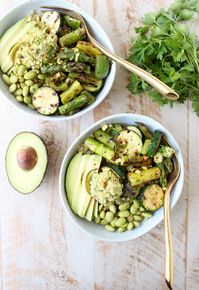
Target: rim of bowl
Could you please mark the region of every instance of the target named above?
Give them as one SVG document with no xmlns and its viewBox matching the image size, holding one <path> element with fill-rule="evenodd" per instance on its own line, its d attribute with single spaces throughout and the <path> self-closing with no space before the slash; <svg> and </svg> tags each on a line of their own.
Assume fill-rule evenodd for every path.
<svg viewBox="0 0 199 290">
<path fill-rule="evenodd" d="M 70 161 L 74 155 L 72 152 L 76 152 L 77 147 L 81 143 L 80 139 L 84 138 L 91 133 L 104 124 L 111 123 L 117 123 L 116 119 L 121 118 L 131 118 L 135 120 L 130 122 L 134 123 L 138 119 L 142 122 L 148 125 L 147 121 L 155 127 L 159 127 L 165 134 L 167 138 L 171 143 L 175 150 L 178 157 L 181 171 L 180 170 L 180 175 L 171 193 L 171 209 L 175 206 L 177 202 L 181 195 L 183 187 L 184 181 L 184 166 L 182 153 L 180 148 L 177 142 L 174 137 L 166 127 L 156 120 L 148 116 L 139 114 L 123 113 L 118 114 L 114 114 L 99 120 L 92 125 L 81 133 L 76 140 L 74 140 L 67 150 L 64 156 L 61 166 L 59 176 L 59 192 L 61 200 L 64 210 L 69 217 L 73 224 L 83 232 L 89 235 L 95 239 L 108 242 L 122 242 L 132 240 L 141 236 L 145 234 L 158 225 L 163 219 L 163 207 L 154 213 L 160 213 L 157 215 L 152 217 L 151 223 L 146 226 L 146 222 L 139 227 L 133 230 L 128 232 L 128 235 L 124 235 L 125 233 L 120 233 L 119 237 L 114 238 L 114 235 L 116 232 L 111 233 L 107 231 L 107 233 L 103 237 L 86 229 L 75 220 L 83 220 L 73 213 L 68 203 L 65 187 L 65 177 L 67 168 Z M 140 229 L 138 234 L 134 234 L 137 229 Z M 179 186 L 178 191 L 175 191 L 177 185 Z M 85 220 L 84 220 L 85 223 L 91 223 Z M 93 221 L 94 226 L 100 226 L 96 225 Z M 124 124 L 128 123 L 124 120 Z"/>
<path fill-rule="evenodd" d="M 4 92 L 0 86 L 0 91 L 13 106 L 18 108 L 25 113 L 30 115 L 30 116 L 38 118 L 44 121 L 67 121 L 75 119 L 84 115 L 95 108 L 101 103 L 103 102 L 110 92 L 112 88 L 115 79 L 116 71 L 116 63 L 113 61 L 111 61 L 110 71 L 106 79 L 103 87 L 99 94 L 105 89 L 105 92 L 103 96 L 97 97 L 95 102 L 82 110 L 71 116 L 63 116 L 59 115 L 51 116 L 46 116 L 38 113 L 32 110 L 26 106 L 26 107 L 12 99 L 7 96 L 11 95 L 8 90 Z M 70 8 L 70 9 L 78 12 L 84 16 L 89 22 L 93 22 L 96 27 L 100 29 L 103 34 L 103 38 L 106 38 L 103 45 L 108 48 L 111 52 L 115 52 L 114 51 L 113 45 L 107 33 L 97 21 L 88 13 L 74 4 L 69 2 L 61 1 L 57 1 L 55 5 L 59 5 L 59 3 L 62 3 L 62 7 Z M 31 0 L 29 1 L 25 0 L 13 6 L 0 16 L 0 24 L 7 17 L 16 9 L 20 8 L 21 6 L 28 5 L 32 5 L 40 7 L 42 2 L 52 5 L 51 1 L 43 0 Z M 107 86 L 107 88 L 104 87 Z"/>
</svg>

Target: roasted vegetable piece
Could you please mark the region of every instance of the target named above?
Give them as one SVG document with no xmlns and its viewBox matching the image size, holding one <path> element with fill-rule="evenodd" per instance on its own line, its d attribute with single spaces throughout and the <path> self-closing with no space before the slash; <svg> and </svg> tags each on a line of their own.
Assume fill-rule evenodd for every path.
<svg viewBox="0 0 199 290">
<path fill-rule="evenodd" d="M 93 103 L 95 103 L 93 102 L 97 99 L 93 96 L 95 95 L 93 95 L 89 92 L 85 90 L 83 91 L 82 91 L 81 95 L 86 95 L 88 98 L 89 99 L 87 104 L 89 105 Z"/>
<path fill-rule="evenodd" d="M 74 62 L 69 62 L 62 64 L 62 65 L 64 72 L 78 72 L 76 73 L 84 72 L 86 68 L 86 64 L 81 62 L 82 63 L 78 62 L 80 63 Z"/>
<path fill-rule="evenodd" d="M 119 165 L 115 165 L 111 163 L 107 163 L 106 166 L 107 167 L 109 167 L 117 173 L 117 174 L 121 179 L 123 181 L 125 180 L 126 176 L 125 172 L 123 167 Z"/>
<path fill-rule="evenodd" d="M 95 75 L 95 78 L 101 80 L 99 79 L 104 79 L 108 75 L 109 69 L 109 58 L 107 56 L 103 55 L 100 55 L 96 56 Z"/>
<path fill-rule="evenodd" d="M 131 186 L 135 186 L 139 185 L 144 184 L 153 180 L 155 180 L 159 178 L 161 174 L 161 172 L 159 168 L 157 167 L 153 167 L 145 170 L 139 170 L 139 172 L 129 172 L 127 175 L 129 181 L 131 185 Z"/>
<path fill-rule="evenodd" d="M 168 146 L 161 145 L 160 151 L 163 156 L 167 158 L 171 158 L 173 155 L 175 151 L 174 150 L 174 149 Z"/>
<path fill-rule="evenodd" d="M 54 75 L 55 73 L 62 72 L 63 70 L 61 66 L 62 65 L 55 64 L 51 64 L 49 65 L 43 65 L 41 68 L 41 73 L 43 74 L 47 74 Z"/>
<path fill-rule="evenodd" d="M 142 147 L 141 154 L 145 155 L 146 154 L 147 154 L 148 149 L 151 142 L 151 139 L 145 139 L 144 143 Z"/>
<path fill-rule="evenodd" d="M 159 152 L 157 152 L 154 156 L 153 158 L 155 163 L 158 164 L 162 163 L 163 159 L 163 155 Z"/>
<path fill-rule="evenodd" d="M 69 46 L 75 43 L 84 38 L 86 34 L 85 33 L 85 29 L 83 28 L 79 28 L 59 38 L 59 42 L 61 46 Z"/>
<path fill-rule="evenodd" d="M 91 44 L 87 42 L 83 41 L 78 41 L 76 47 L 80 49 L 83 52 L 90 56 L 94 56 L 97 57 L 95 56 L 100 55 L 102 54 L 100 50 L 95 47 Z"/>
<path fill-rule="evenodd" d="M 139 122 L 136 122 L 137 125 L 140 130 L 147 139 L 151 139 L 152 137 L 152 135 L 148 129 L 145 125 Z"/>
<path fill-rule="evenodd" d="M 162 163 L 156 165 L 159 167 L 159 168 L 161 172 L 160 179 L 160 184 L 162 188 L 165 188 L 167 185 L 167 177 L 165 169 L 165 165 L 163 161 Z"/>
<path fill-rule="evenodd" d="M 77 81 L 81 82 L 81 83 L 85 90 L 89 91 L 90 92 L 95 92 L 99 91 L 102 87 L 103 86 L 103 82 L 102 80 L 98 80 L 91 76 L 89 76 L 83 73 L 78 73 L 72 72 L 70 73 L 69 73 L 68 77 L 74 79 L 79 80 Z"/>
<path fill-rule="evenodd" d="M 88 101 L 88 97 L 84 95 L 81 95 L 77 97 L 76 98 L 69 102 L 64 105 L 63 105 L 58 108 L 61 115 L 68 115 L 72 112 L 77 110 L 76 109 L 80 108 L 86 105 Z"/>
<path fill-rule="evenodd" d="M 150 144 L 148 149 L 147 154 L 148 156 L 153 157 L 155 154 L 160 144 L 163 133 L 161 131 L 157 130 L 155 130 Z"/>
<path fill-rule="evenodd" d="M 56 91 L 58 92 L 61 91 L 65 91 L 68 87 L 67 83 L 65 81 L 61 81 L 55 78 L 57 77 L 55 75 L 54 77 L 48 76 L 45 81 L 48 86 L 52 88 Z"/>
<path fill-rule="evenodd" d="M 72 16 L 67 15 L 65 16 L 64 17 L 64 21 L 66 25 L 70 27 L 74 30 L 80 27 L 80 23 L 81 24 L 79 20 L 71 17 Z"/>
<path fill-rule="evenodd" d="M 106 133 L 113 137 L 116 137 L 123 129 L 121 125 L 119 124 L 111 124 L 111 126 L 108 126 L 107 130 L 106 128 Z"/>
<path fill-rule="evenodd" d="M 41 18 L 41 21 L 45 23 L 49 28 L 52 33 L 57 33 L 58 29 L 59 31 L 60 25 L 60 16 L 58 12 L 54 11 L 48 11 L 44 12 Z"/>
<path fill-rule="evenodd" d="M 143 206 L 148 210 L 151 211 L 155 211 L 157 210 L 163 205 L 164 201 L 164 193 L 161 187 L 157 184 L 152 184 L 147 186 L 143 193 L 142 202 Z"/>
<path fill-rule="evenodd" d="M 38 89 L 37 89 L 34 94 L 32 98 L 32 103 L 35 108 L 40 114 L 47 115 L 51 115 L 55 113 L 58 107 L 59 102 L 59 98 L 56 92 L 52 88 L 48 87 L 42 87 Z"/>
<path fill-rule="evenodd" d="M 89 63 L 93 66 L 95 66 L 96 61 L 95 57 L 89 56 L 84 53 L 80 51 L 76 53 L 75 54 L 75 61 L 78 62 L 85 62 Z"/>
<path fill-rule="evenodd" d="M 78 81 L 75 81 L 69 88 L 60 95 L 62 103 L 65 104 L 81 93 L 82 90 L 83 92 L 83 87 L 81 85 Z M 87 98 L 88 100 L 88 97 Z"/>
<path fill-rule="evenodd" d="M 62 60 L 66 60 L 73 61 L 75 57 L 75 55 L 74 51 L 66 47 L 65 47 L 59 51 L 57 55 L 58 58 Z"/>
<path fill-rule="evenodd" d="M 113 150 L 101 143 L 97 141 L 91 137 L 88 137 L 85 141 L 85 146 L 92 151 L 108 160 L 112 160 L 115 154 Z"/>
<path fill-rule="evenodd" d="M 95 131 L 94 134 L 95 139 L 97 139 L 97 140 L 105 145 L 110 148 L 114 150 L 115 150 L 116 144 L 116 142 L 112 140 L 112 137 L 105 132 L 104 132 L 100 129 L 99 129 Z"/>
<path fill-rule="evenodd" d="M 169 174 L 170 173 L 173 171 L 173 164 L 171 159 L 169 158 L 165 158 L 164 162 L 165 168 Z"/>
<path fill-rule="evenodd" d="M 136 133 L 137 135 L 138 133 L 138 135 L 142 140 L 142 134 L 140 130 L 139 131 L 138 127 L 134 126 L 129 125 L 131 126 L 127 126 L 127 129 L 130 131 L 132 131 Z"/>
</svg>

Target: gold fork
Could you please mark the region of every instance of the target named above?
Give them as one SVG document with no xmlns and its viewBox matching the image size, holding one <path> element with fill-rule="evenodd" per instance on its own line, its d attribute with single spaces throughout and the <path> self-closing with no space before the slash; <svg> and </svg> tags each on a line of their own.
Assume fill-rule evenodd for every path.
<svg viewBox="0 0 199 290">
<path fill-rule="evenodd" d="M 173 163 L 173 171 L 169 174 L 168 179 L 167 190 L 166 188 L 164 199 L 164 217 L 165 237 L 165 280 L 168 287 L 171 290 L 173 289 L 173 250 L 171 233 L 170 220 L 170 195 L 173 188 L 180 174 L 180 167 L 177 155 L 175 152 L 172 159 Z M 164 137 L 162 139 L 164 145 L 166 145 L 172 147 Z"/>
<path fill-rule="evenodd" d="M 164 96 L 166 98 L 172 100 L 177 100 L 180 96 L 173 90 L 157 78 L 144 70 L 120 57 L 110 51 L 103 46 L 91 35 L 87 26 L 85 20 L 81 14 L 68 9 L 63 8 L 54 6 L 43 6 L 40 8 L 57 11 L 62 14 L 66 14 L 71 16 L 81 21 L 82 26 L 85 30 L 88 38 L 91 43 L 100 50 L 111 59 L 118 63 L 119 63 L 128 70 L 135 74 L 144 80 L 148 83 Z"/>
</svg>

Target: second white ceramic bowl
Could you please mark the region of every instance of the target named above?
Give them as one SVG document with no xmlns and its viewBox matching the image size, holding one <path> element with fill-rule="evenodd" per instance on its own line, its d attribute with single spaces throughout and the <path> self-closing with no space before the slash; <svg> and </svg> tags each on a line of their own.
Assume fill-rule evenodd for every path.
<svg viewBox="0 0 199 290">
<path fill-rule="evenodd" d="M 172 135 L 165 127 L 155 120 L 149 117 L 141 115 L 135 114 L 116 114 L 105 118 L 97 122 L 85 131 L 72 143 L 70 147 L 66 153 L 61 166 L 59 180 L 59 185 L 60 195 L 62 203 L 67 215 L 76 226 L 85 232 L 91 235 L 97 239 L 113 242 L 119 242 L 134 239 L 146 233 L 156 226 L 160 222 L 163 220 L 163 208 L 158 209 L 151 218 L 143 222 L 140 227 L 136 228 L 131 231 L 127 231 L 122 233 L 114 232 L 109 232 L 102 226 L 98 225 L 93 222 L 89 222 L 84 219 L 80 218 L 72 212 L 68 203 L 66 195 L 65 185 L 65 181 L 66 171 L 69 163 L 72 158 L 76 153 L 79 145 L 84 142 L 84 140 L 96 130 L 100 127 L 105 124 L 112 123 L 116 123 L 132 125 L 136 122 L 141 122 L 145 124 L 152 131 L 157 129 L 162 131 L 173 148 L 174 148 L 179 160 L 181 171 L 179 178 L 175 186 L 172 191 L 171 196 L 171 208 L 173 208 L 180 196 L 182 191 L 184 179 L 184 170 L 183 159 L 181 151 L 179 146 L 175 139 Z"/>
<path fill-rule="evenodd" d="M 114 52 L 113 47 L 109 38 L 106 33 L 102 28 L 95 20 L 95 19 L 85 12 L 78 7 L 72 4 L 62 0 L 36 0 L 32 1 L 26 1 L 15 6 L 7 13 L 5 15 L 1 15 L 0 20 L 0 36 L 9 28 L 22 18 L 30 14 L 34 9 L 39 10 L 41 6 L 49 5 L 67 8 L 74 11 L 81 13 L 86 20 L 91 30 L 94 37 L 103 45 L 111 51 Z M 105 81 L 104 87 L 98 94 L 94 103 L 75 114 L 71 116 L 62 116 L 58 115 L 46 116 L 42 115 L 31 109 L 27 106 L 16 101 L 15 97 L 9 93 L 7 85 L 3 81 L 0 75 L 0 89 L 7 99 L 18 108 L 34 117 L 38 117 L 45 120 L 51 121 L 70 120 L 79 117 L 98 106 L 106 97 L 110 91 L 112 87 L 114 81 L 116 70 L 116 63 L 112 62 L 109 74 Z"/>
</svg>

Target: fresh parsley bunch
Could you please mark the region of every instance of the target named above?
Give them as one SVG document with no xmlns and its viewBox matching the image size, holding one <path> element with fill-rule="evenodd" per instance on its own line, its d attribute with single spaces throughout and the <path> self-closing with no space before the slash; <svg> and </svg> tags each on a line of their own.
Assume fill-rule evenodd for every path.
<svg viewBox="0 0 199 290">
<path fill-rule="evenodd" d="M 178 101 L 182 103 L 187 99 L 191 99 L 193 108 L 198 117 L 199 115 L 199 41 L 195 34 L 190 32 L 190 26 L 183 24 L 188 20 L 197 18 L 199 14 L 199 0 L 177 0 L 167 11 L 163 9 L 158 13 L 149 13 L 144 16 L 142 20 L 143 26 L 136 28 L 137 37 L 133 42 L 129 52 L 128 60 L 132 63 L 137 65 L 149 72 L 161 80 L 177 92 L 180 97 Z M 153 101 L 158 102 L 161 106 L 170 103 L 172 107 L 173 102 L 162 97 L 158 92 L 153 89 L 144 81 L 132 73 L 131 80 L 128 86 L 129 91 L 133 93 L 138 93 L 149 90 L 149 95 Z"/>
</svg>

